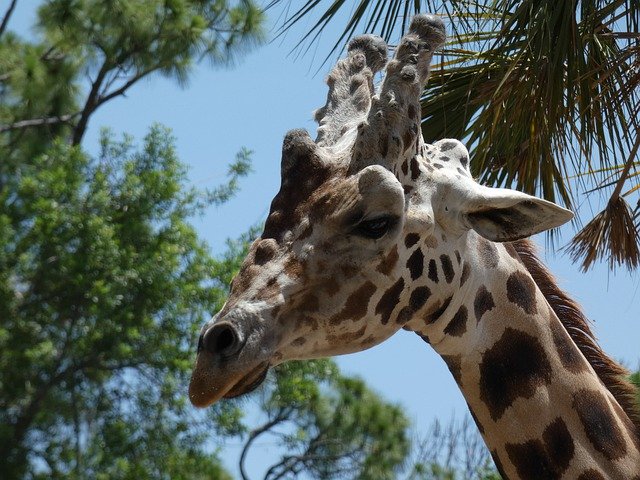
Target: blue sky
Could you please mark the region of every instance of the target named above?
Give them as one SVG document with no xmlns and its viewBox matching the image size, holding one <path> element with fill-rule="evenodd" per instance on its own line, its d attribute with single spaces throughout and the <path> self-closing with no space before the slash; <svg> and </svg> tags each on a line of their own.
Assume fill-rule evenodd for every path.
<svg viewBox="0 0 640 480">
<path fill-rule="evenodd" d="M 328 64 L 315 73 L 320 63 L 308 56 L 296 60 L 287 54 L 298 37 L 294 34 L 285 39 L 257 48 L 238 62 L 234 68 L 220 69 L 204 64 L 195 68 L 186 87 L 181 88 L 172 82 L 157 76 L 142 82 L 130 90 L 126 98 L 118 98 L 101 108 L 92 120 L 83 146 L 90 151 L 97 151 L 99 130 L 105 126 L 117 133 L 128 133 L 141 140 L 152 123 L 159 122 L 171 128 L 176 136 L 179 157 L 190 166 L 190 178 L 197 187 L 212 187 L 224 181 L 226 167 L 242 146 L 253 150 L 253 173 L 242 182 L 242 191 L 224 207 L 209 209 L 205 216 L 195 221 L 198 231 L 216 254 L 223 251 L 225 238 L 235 237 L 266 217 L 271 199 L 279 187 L 280 152 L 283 136 L 289 129 L 301 127 L 315 133 L 312 111 L 322 105 L 326 97 L 326 88 L 323 79 L 329 68 Z M 338 363 L 344 372 L 361 376 L 371 387 L 391 401 L 401 404 L 418 432 L 425 431 L 436 418 L 446 422 L 454 415 L 461 418 L 466 412 L 466 406 L 458 389 L 441 359 L 415 335 L 401 331 L 385 343 L 367 351 L 338 358 Z M 544 254 L 548 265 L 557 276 L 561 285 L 582 304 L 604 349 L 612 356 L 632 368 L 640 367 L 640 276 L 622 270 L 612 275 L 604 265 L 598 265 L 584 275 L 564 254 Z M 14 30 L 25 32 L 33 21 L 34 2 L 19 2 L 12 26 Z M 260 449 L 254 453 L 250 471 L 257 478 L 275 453 L 271 445 L 260 444 Z M 240 442 L 227 445 L 223 452 L 229 468 L 234 472 Z M 338 37 L 329 30 L 324 37 L 328 41 L 318 47 L 317 58 L 325 58 L 327 42 Z M 561 245 L 571 239 L 572 227 L 562 228 Z M 544 236 L 537 241 L 544 248 Z"/>
</svg>

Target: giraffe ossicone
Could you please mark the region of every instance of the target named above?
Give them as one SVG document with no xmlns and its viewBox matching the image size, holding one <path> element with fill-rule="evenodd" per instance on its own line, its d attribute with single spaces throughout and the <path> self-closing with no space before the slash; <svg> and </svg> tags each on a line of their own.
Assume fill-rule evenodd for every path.
<svg viewBox="0 0 640 480">
<path fill-rule="evenodd" d="M 402 329 L 416 332 L 440 354 L 456 379 L 502 475 L 506 478 L 640 479 L 640 423 L 631 387 L 619 377 L 626 372 L 600 351 L 578 306 L 560 290 L 525 238 L 570 221 L 573 213 L 552 203 L 517 191 L 480 186 L 470 174 L 468 150 L 457 140 L 445 139 L 430 145 L 423 141 L 420 125 L 420 96 L 428 77 L 433 52 L 445 42 L 444 24 L 436 16 L 417 15 L 388 63 L 385 43 L 370 34 L 351 40 L 346 58 L 339 61 L 328 76 L 329 93 L 325 105 L 314 114 L 319 126 L 315 142 L 305 130 L 292 130 L 284 138 L 281 171 L 281 187 L 274 199 L 262 235 L 252 245 L 222 310 L 202 328 L 189 393 L 192 404 L 202 407 L 249 392 L 263 381 L 269 368 L 287 360 L 316 358 L 353 352 L 372 347 Z M 378 90 L 373 88 L 374 73 L 384 68 L 386 74 Z"/>
</svg>

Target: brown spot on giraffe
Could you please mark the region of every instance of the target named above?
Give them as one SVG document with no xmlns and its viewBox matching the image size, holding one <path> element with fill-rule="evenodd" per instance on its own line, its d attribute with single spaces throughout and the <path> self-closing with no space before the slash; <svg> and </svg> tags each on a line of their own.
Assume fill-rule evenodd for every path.
<svg viewBox="0 0 640 480">
<path fill-rule="evenodd" d="M 431 292 L 429 288 L 425 286 L 421 286 L 414 289 L 410 296 L 409 303 L 409 307 L 411 311 L 411 314 L 418 312 L 425 304 L 431 294 Z"/>
<path fill-rule="evenodd" d="M 567 468 L 573 457 L 575 447 L 567 426 L 561 418 L 557 418 L 543 431 L 542 440 L 530 440 L 521 444 L 506 443 L 505 449 L 509 458 L 518 472 L 519 477 L 524 480 L 537 480 L 545 478 L 560 478 Z"/>
<path fill-rule="evenodd" d="M 461 337 L 467 330 L 467 326 L 468 310 L 465 305 L 461 305 L 461 306 L 454 316 L 453 318 L 444 330 L 445 334 L 457 337 Z"/>
<path fill-rule="evenodd" d="M 575 447 L 573 439 L 565 422 L 562 418 L 558 417 L 548 425 L 545 429 L 542 436 L 545 446 L 545 450 L 552 460 L 555 468 L 559 475 L 565 472 L 574 456 L 575 451 Z"/>
<path fill-rule="evenodd" d="M 483 284 L 478 290 L 475 297 L 474 304 L 474 312 L 477 322 L 479 322 L 484 314 L 489 311 L 493 309 L 495 306 L 494 300 L 492 295 Z"/>
<path fill-rule="evenodd" d="M 414 232 L 407 234 L 405 238 L 405 246 L 406 248 L 410 248 L 416 244 L 420 239 L 420 235 L 417 233 Z"/>
<path fill-rule="evenodd" d="M 418 161 L 416 156 L 413 156 L 410 161 L 411 179 L 413 180 L 417 179 L 420 175 L 420 169 Z"/>
<path fill-rule="evenodd" d="M 416 280 L 422 275 L 424 267 L 424 256 L 421 249 L 417 248 L 412 254 L 407 261 L 406 266 L 409 270 L 410 274 L 412 280 Z"/>
<path fill-rule="evenodd" d="M 348 280 L 354 277 L 358 274 L 359 270 L 358 266 L 351 264 L 343 264 L 345 265 L 341 265 L 340 270 L 346 280 Z"/>
<path fill-rule="evenodd" d="M 614 460 L 623 457 L 627 451 L 627 446 L 621 429 L 616 419 L 611 413 L 607 399 L 598 392 L 587 390 L 582 390 L 575 394 L 573 400 L 573 406 L 577 413 L 583 426 L 588 439 L 596 450 L 601 453 L 609 460 Z"/>
<path fill-rule="evenodd" d="M 369 281 L 367 281 L 357 289 L 348 297 L 342 310 L 336 315 L 330 319 L 330 324 L 335 325 L 347 320 L 351 320 L 355 321 L 361 319 L 366 314 L 369 301 L 371 297 L 377 289 L 373 283 Z"/>
<path fill-rule="evenodd" d="M 438 320 L 449 306 L 453 297 L 450 296 L 444 300 L 434 311 L 426 316 L 425 321 L 426 324 L 430 324 Z"/>
<path fill-rule="evenodd" d="M 541 440 L 533 439 L 520 444 L 506 443 L 505 449 L 520 478 L 524 480 L 552 479 L 561 477 L 567 469 L 574 455 L 575 448 L 573 440 L 564 420 L 558 417 L 545 428 Z"/>
<path fill-rule="evenodd" d="M 313 292 L 308 292 L 301 298 L 296 310 L 302 313 L 312 313 L 316 312 L 320 310 L 320 305 L 318 296 Z"/>
<path fill-rule="evenodd" d="M 465 262 L 463 265 L 460 281 L 460 287 L 462 287 L 470 275 L 470 269 L 469 264 Z"/>
<path fill-rule="evenodd" d="M 291 343 L 292 346 L 300 346 L 304 345 L 307 341 L 307 339 L 306 338 L 301 336 L 294 339 Z"/>
<path fill-rule="evenodd" d="M 327 336 L 327 341 L 332 343 L 351 342 L 361 338 L 364 334 L 368 325 L 365 323 L 361 328 L 354 332 L 347 332 L 335 335 L 329 334 Z"/>
<path fill-rule="evenodd" d="M 438 274 L 437 265 L 435 259 L 431 259 L 429 262 L 428 269 L 428 278 L 435 283 L 438 283 Z"/>
<path fill-rule="evenodd" d="M 451 283 L 454 277 L 454 271 L 452 263 L 450 257 L 445 254 L 441 254 L 440 259 L 441 263 L 443 272 L 447 283 Z"/>
<path fill-rule="evenodd" d="M 581 473 L 577 478 L 577 480 L 607 480 L 603 474 L 599 471 L 593 468 L 591 468 Z"/>
<path fill-rule="evenodd" d="M 381 324 L 387 324 L 394 309 L 398 303 L 401 294 L 404 288 L 404 280 L 401 276 L 393 286 L 392 286 L 383 294 L 375 308 L 375 315 L 381 315 Z"/>
<path fill-rule="evenodd" d="M 507 297 L 509 301 L 517 305 L 528 314 L 531 315 L 537 313 L 536 300 L 536 288 L 535 284 L 529 275 L 521 271 L 514 271 L 508 278 L 506 286 L 507 288 Z"/>
<path fill-rule="evenodd" d="M 427 301 L 431 295 L 431 290 L 427 287 L 418 287 L 412 291 L 409 297 L 409 305 L 401 309 L 395 322 L 402 325 L 409 321 L 413 315 L 421 309 Z"/>
<path fill-rule="evenodd" d="M 548 384 L 551 380 L 551 366 L 544 350 L 538 339 L 524 332 L 508 327 L 497 342 L 490 349 L 485 352 L 480 365 L 480 398 L 486 405 L 493 420 L 497 421 L 517 398 L 531 398 L 538 387 Z"/>
<path fill-rule="evenodd" d="M 300 261 L 292 255 L 290 255 L 284 265 L 283 270 L 289 278 L 294 279 L 299 279 L 303 275 L 305 267 L 304 263 Z"/>
<path fill-rule="evenodd" d="M 332 297 L 339 292 L 341 287 L 339 282 L 334 281 L 336 280 L 332 278 L 328 278 L 321 283 L 320 290 L 327 293 L 328 297 Z"/>
<path fill-rule="evenodd" d="M 389 138 L 388 134 L 384 134 L 379 136 L 378 142 L 378 146 L 380 153 L 383 158 L 387 156 L 389 149 Z"/>
<path fill-rule="evenodd" d="M 257 244 L 254 255 L 254 263 L 261 266 L 272 260 L 274 256 L 277 251 L 277 243 L 272 239 L 266 239 L 264 240 L 260 240 Z"/>
<path fill-rule="evenodd" d="M 406 130 L 403 135 L 402 138 L 404 150 L 405 150 L 409 149 L 412 145 L 412 144 L 416 139 L 415 137 L 410 130 Z"/>
<path fill-rule="evenodd" d="M 456 147 L 458 143 L 454 142 L 441 142 L 439 145 L 439 147 L 442 152 L 450 150 Z"/>
</svg>

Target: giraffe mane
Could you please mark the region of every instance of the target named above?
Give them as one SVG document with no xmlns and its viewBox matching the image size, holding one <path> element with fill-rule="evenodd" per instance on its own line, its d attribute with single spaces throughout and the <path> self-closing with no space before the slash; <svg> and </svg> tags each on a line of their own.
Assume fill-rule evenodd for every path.
<svg viewBox="0 0 640 480">
<path fill-rule="evenodd" d="M 636 400 L 637 396 L 635 387 L 627 379 L 630 373 L 606 354 L 598 344 L 590 328 L 590 322 L 583 313 L 580 305 L 559 287 L 555 278 L 538 257 L 535 244 L 526 238 L 511 243 L 524 265 L 531 275 L 573 341 L 593 368 L 597 375 L 614 397 L 628 416 L 635 427 L 636 438 L 640 439 L 640 409 Z"/>
</svg>

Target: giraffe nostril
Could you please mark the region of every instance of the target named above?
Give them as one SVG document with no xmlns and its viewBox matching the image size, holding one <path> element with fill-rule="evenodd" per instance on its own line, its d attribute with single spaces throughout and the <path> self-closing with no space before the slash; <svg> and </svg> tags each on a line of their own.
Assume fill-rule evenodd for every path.
<svg viewBox="0 0 640 480">
<path fill-rule="evenodd" d="M 235 329 L 230 323 L 217 323 L 207 330 L 202 338 L 202 348 L 213 354 L 223 357 L 229 357 L 238 352 L 242 346 L 238 332 Z"/>
</svg>

